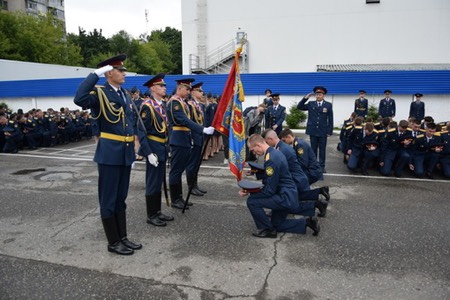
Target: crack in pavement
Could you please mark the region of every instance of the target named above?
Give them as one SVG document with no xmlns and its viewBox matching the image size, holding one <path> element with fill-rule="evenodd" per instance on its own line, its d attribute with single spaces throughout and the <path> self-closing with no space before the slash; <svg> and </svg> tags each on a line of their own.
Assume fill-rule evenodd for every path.
<svg viewBox="0 0 450 300">
<path fill-rule="evenodd" d="M 74 224 L 84 220 L 86 218 L 91 214 L 97 210 L 97 208 L 95 208 L 93 209 L 87 213 L 82 217 L 79 219 L 72 222 L 59 230 L 52 235 L 51 238 L 53 238 L 57 236 L 60 233 L 68 228 Z"/>
</svg>

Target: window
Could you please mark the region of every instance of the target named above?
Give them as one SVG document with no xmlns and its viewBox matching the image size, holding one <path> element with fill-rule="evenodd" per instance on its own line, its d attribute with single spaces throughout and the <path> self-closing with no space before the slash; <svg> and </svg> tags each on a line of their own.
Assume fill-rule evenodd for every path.
<svg viewBox="0 0 450 300">
<path fill-rule="evenodd" d="M 4 0 L 1 2 L 1 8 L 4 10 L 8 10 L 8 1 Z"/>
</svg>

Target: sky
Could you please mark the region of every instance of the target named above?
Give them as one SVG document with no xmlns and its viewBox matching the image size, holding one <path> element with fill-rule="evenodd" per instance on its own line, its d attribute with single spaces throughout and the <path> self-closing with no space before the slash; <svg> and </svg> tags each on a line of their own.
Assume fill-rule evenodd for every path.
<svg viewBox="0 0 450 300">
<path fill-rule="evenodd" d="M 102 29 L 102 36 L 108 38 L 122 30 L 124 30 L 135 38 L 144 33 L 150 34 L 151 30 L 163 29 L 167 26 L 181 30 L 181 0 L 111 0 L 64 0 L 66 28 L 68 33 L 79 33 L 78 28 L 80 27 L 88 33 L 96 29 Z M 145 10 L 148 10 L 148 22 L 146 22 Z"/>
</svg>

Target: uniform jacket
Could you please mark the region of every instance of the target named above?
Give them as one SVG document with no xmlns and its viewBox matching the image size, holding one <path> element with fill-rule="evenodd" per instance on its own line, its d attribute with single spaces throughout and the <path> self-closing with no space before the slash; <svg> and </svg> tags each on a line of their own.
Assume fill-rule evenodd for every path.
<svg viewBox="0 0 450 300">
<path fill-rule="evenodd" d="M 364 118 L 367 116 L 368 112 L 368 100 L 365 98 L 362 99 L 360 98 L 356 99 L 355 100 L 354 111 L 358 117 L 359 116 L 360 116 Z"/>
<path fill-rule="evenodd" d="M 163 106 L 158 104 L 156 100 L 152 99 L 143 102 L 141 106 L 140 113 L 141 118 L 145 127 L 143 131 L 142 125 L 138 123 L 137 129 L 140 142 L 140 151 L 145 157 L 152 153 L 156 154 L 159 162 L 165 162 L 167 157 L 166 144 L 168 136 L 168 130 L 167 115 Z"/>
<path fill-rule="evenodd" d="M 379 115 L 382 117 L 391 117 L 395 116 L 396 112 L 396 107 L 395 100 L 391 98 L 390 98 L 389 102 L 385 99 L 380 100 L 379 109 Z"/>
<path fill-rule="evenodd" d="M 278 150 L 283 153 L 286 158 L 288 164 L 288 168 L 295 183 L 299 192 L 306 191 L 310 189 L 308 177 L 306 175 L 297 159 L 297 156 L 293 148 L 282 141 L 281 141 L 274 147 Z"/>
<path fill-rule="evenodd" d="M 303 170 L 316 177 L 316 178 L 320 178 L 322 175 L 322 169 L 310 145 L 305 141 L 296 137 L 294 140 L 293 146 L 297 156 L 297 160 L 299 161 L 301 166 Z"/>
<path fill-rule="evenodd" d="M 425 103 L 421 101 L 419 102 L 414 101 L 410 103 L 409 117 L 413 117 L 417 120 L 422 121 L 425 115 Z"/>
<path fill-rule="evenodd" d="M 250 194 L 250 197 L 265 198 L 270 197 L 281 206 L 289 210 L 298 208 L 298 194 L 296 186 L 290 174 L 287 161 L 284 154 L 270 146 L 264 156 L 264 161 L 265 177 L 262 182 L 264 185 L 260 192 Z"/>
<path fill-rule="evenodd" d="M 177 96 L 173 96 L 169 101 L 167 105 L 168 109 L 167 112 L 169 122 L 170 132 L 170 145 L 182 147 L 191 148 L 192 144 L 191 135 L 191 131 L 193 131 L 200 135 L 203 131 L 203 126 L 198 124 L 190 119 L 190 109 L 188 105 L 184 100 Z M 173 126 L 181 126 L 189 129 L 189 131 L 183 130 L 173 130 Z"/>
<path fill-rule="evenodd" d="M 272 128 L 272 126 L 276 125 L 278 126 L 276 130 L 277 134 L 279 134 L 282 130 L 282 125 L 286 117 L 286 109 L 283 105 L 278 105 L 277 109 L 275 110 L 274 106 L 269 106 L 266 111 L 265 114 L 265 127 L 268 128 Z"/>
<path fill-rule="evenodd" d="M 445 163 L 450 163 L 450 132 L 448 131 L 444 131 L 442 132 L 441 133 L 441 140 L 443 147 L 441 161 Z"/>
<path fill-rule="evenodd" d="M 190 115 L 190 119 L 194 122 L 198 124 L 203 126 L 204 122 L 204 108 L 203 104 L 193 99 L 189 99 L 187 102 L 188 106 L 189 104 Z M 203 132 L 201 131 L 202 132 L 191 131 L 191 136 L 193 141 L 193 145 L 202 147 L 203 143 Z"/>
<path fill-rule="evenodd" d="M 297 108 L 300 110 L 308 111 L 308 117 L 306 130 L 306 134 L 314 136 L 322 137 L 326 137 L 328 135 L 332 135 L 333 131 L 333 113 L 332 104 L 324 100 L 322 105 L 319 109 L 317 101 L 310 101 L 306 103 L 308 99 L 304 98 L 298 103 Z"/>
<path fill-rule="evenodd" d="M 113 122 L 117 121 L 118 117 L 114 116 L 107 110 L 101 113 L 100 109 L 100 105 L 98 92 L 95 86 L 99 79 L 95 73 L 91 73 L 80 85 L 73 102 L 84 109 L 90 109 L 94 117 L 100 116 L 96 121 L 99 132 L 103 132 L 123 136 L 134 136 L 135 133 L 133 128 L 134 120 L 133 111 L 131 105 L 131 99 L 123 89 L 121 89 L 126 98 L 126 102 L 118 94 L 107 81 L 104 86 L 99 87 L 105 94 L 109 103 L 116 109 L 123 109 L 123 113 L 117 123 L 113 123 L 107 120 L 108 117 Z M 134 142 L 122 142 L 104 138 L 100 138 L 97 144 L 97 149 L 94 157 L 94 161 L 100 164 L 130 166 L 135 159 L 134 146 Z"/>
</svg>

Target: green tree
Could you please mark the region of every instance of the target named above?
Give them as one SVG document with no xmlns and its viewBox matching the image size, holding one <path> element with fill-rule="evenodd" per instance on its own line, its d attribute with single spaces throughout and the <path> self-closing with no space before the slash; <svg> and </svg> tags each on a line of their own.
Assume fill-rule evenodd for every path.
<svg viewBox="0 0 450 300">
<path fill-rule="evenodd" d="M 82 61 L 79 52 L 79 48 L 74 44 L 67 41 L 62 23 L 51 14 L 35 16 L 30 16 L 20 12 L 13 13 L 7 12 L 0 12 L 0 36 L 1 40 L 0 45 L 0 57 L 7 59 L 36 62 L 41 63 L 66 64 L 78 64 Z"/>
<path fill-rule="evenodd" d="M 175 67 L 171 72 L 177 74 L 182 74 L 182 40 L 181 31 L 170 27 L 166 27 L 164 31 L 162 30 L 155 30 L 151 32 L 149 39 L 150 41 L 155 40 L 160 40 L 164 42 L 168 45 L 172 58 L 171 62 L 175 63 Z"/>
<path fill-rule="evenodd" d="M 371 117 L 374 122 L 376 122 L 378 119 L 379 118 L 378 109 L 373 102 L 372 104 L 370 104 L 368 109 L 368 113 L 367 117 Z"/>
<path fill-rule="evenodd" d="M 82 66 L 89 67 L 96 67 L 96 65 L 99 61 L 94 62 L 93 57 L 97 56 L 101 56 L 102 54 L 111 53 L 109 42 L 102 34 L 102 30 L 97 31 L 95 28 L 94 31 L 87 34 L 85 30 L 80 27 L 78 36 L 73 35 L 69 35 L 71 40 L 77 43 L 77 44 L 81 49 L 81 54 L 83 58 L 82 62 Z"/>
<path fill-rule="evenodd" d="M 300 123 L 305 121 L 307 117 L 307 115 L 304 111 L 297 109 L 297 106 L 298 105 L 294 104 L 290 106 L 289 112 L 286 116 L 286 122 L 289 128 L 291 129 L 295 129 L 299 128 Z"/>
</svg>

